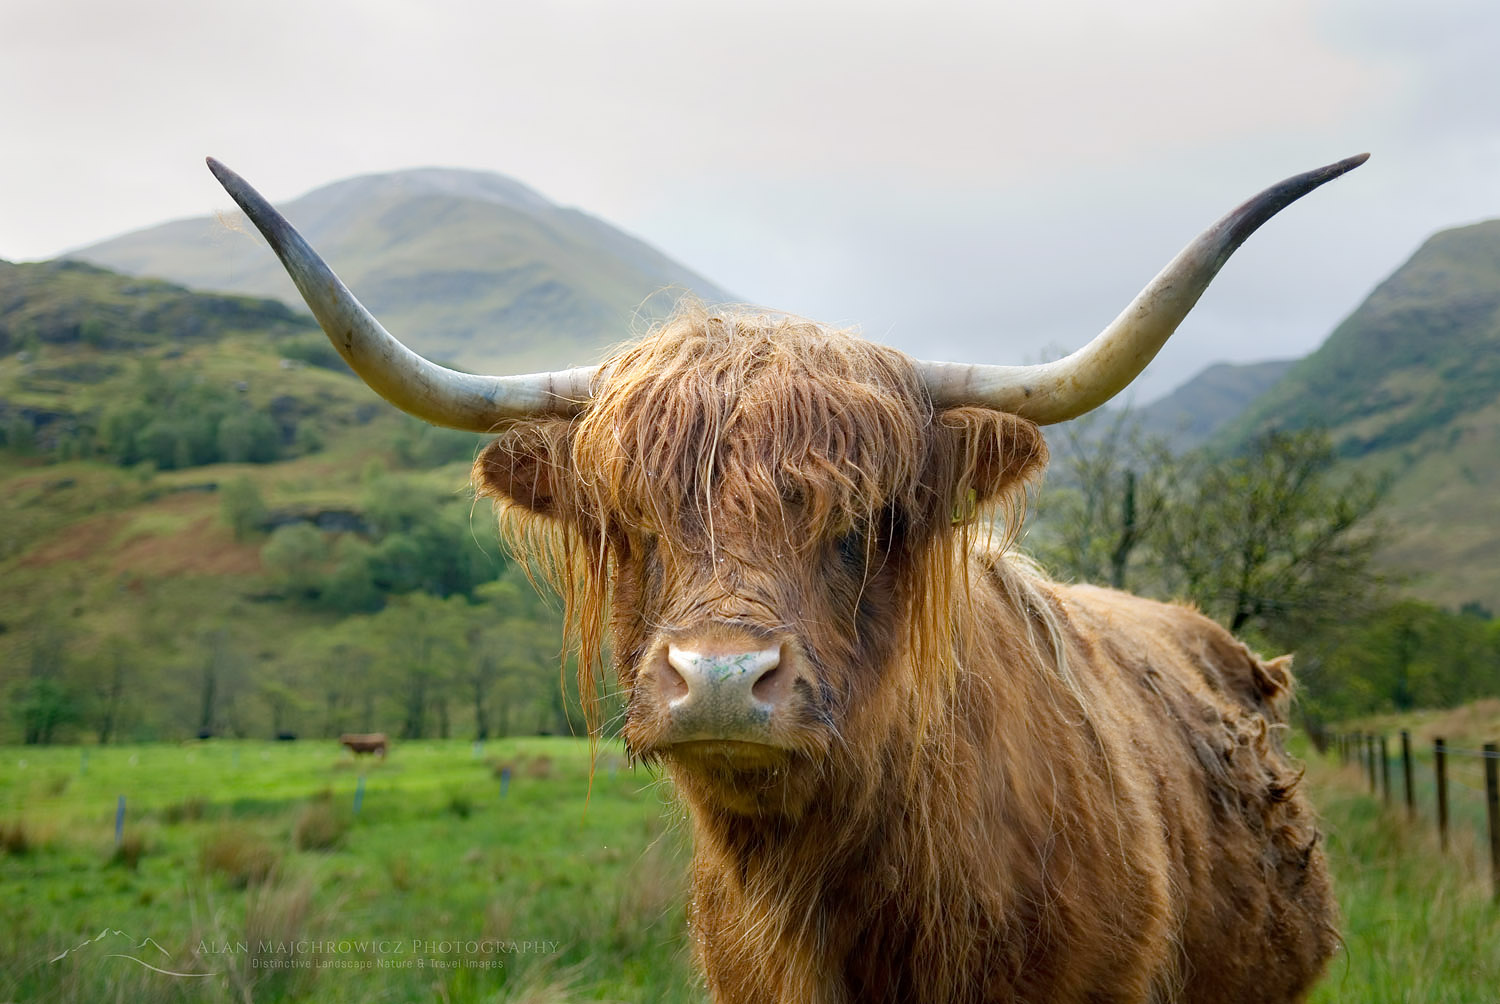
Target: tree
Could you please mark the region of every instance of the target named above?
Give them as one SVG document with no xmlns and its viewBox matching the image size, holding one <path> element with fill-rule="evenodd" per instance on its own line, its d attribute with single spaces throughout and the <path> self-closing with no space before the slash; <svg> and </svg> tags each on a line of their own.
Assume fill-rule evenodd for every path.
<svg viewBox="0 0 1500 1004">
<path fill-rule="evenodd" d="M 1386 529 L 1371 518 L 1383 491 L 1364 477 L 1334 471 L 1335 454 L 1326 435 L 1316 432 L 1289 433 L 1273 432 L 1258 438 L 1245 454 L 1224 460 L 1201 454 L 1187 465 L 1153 533 L 1152 546 L 1162 585 L 1169 594 L 1186 598 L 1236 632 L 1249 629 L 1280 646 L 1293 647 L 1309 634 L 1371 609 L 1380 583 L 1370 564 Z"/>
<path fill-rule="evenodd" d="M 261 550 L 262 561 L 274 586 L 282 595 L 293 598 L 316 600 L 323 591 L 325 575 L 324 568 L 328 558 L 328 543 L 322 532 L 307 523 L 297 523 L 278 527 Z"/>
<path fill-rule="evenodd" d="M 79 710 L 76 696 L 64 679 L 67 663 L 65 652 L 65 634 L 58 623 L 44 619 L 37 627 L 31 641 L 28 678 L 16 684 L 10 695 L 10 707 L 23 730 L 23 740 L 27 745 L 52 743 L 57 737 L 57 730 L 79 719 Z"/>
<path fill-rule="evenodd" d="M 59 679 L 33 678 L 19 685 L 11 696 L 13 709 L 23 728 L 24 742 L 29 745 L 47 745 L 54 741 L 58 729 L 77 720 L 78 710 L 74 696 Z"/>
<path fill-rule="evenodd" d="M 1371 713 L 1458 705 L 1480 697 L 1500 694 L 1500 634 L 1496 624 L 1473 612 L 1450 612 L 1417 600 L 1401 599 L 1318 638 L 1299 656 L 1298 674 L 1301 684 L 1299 702 L 1304 716 L 1334 721 Z"/>
<path fill-rule="evenodd" d="M 1363 711 L 1453 697 L 1457 670 L 1477 679 L 1487 675 L 1472 665 L 1480 642 L 1460 642 L 1469 654 L 1436 655 L 1446 639 L 1480 635 L 1432 628 L 1434 609 L 1382 608 L 1383 582 L 1372 566 L 1375 553 L 1389 532 L 1374 516 L 1381 486 L 1335 465 L 1335 455 L 1325 435 L 1272 433 L 1255 441 L 1243 454 L 1225 457 L 1204 451 L 1175 459 L 1163 448 L 1129 436 L 1123 418 L 1102 430 L 1068 431 L 1060 455 L 1065 482 L 1038 523 L 1039 554 L 1063 575 L 1122 584 L 1156 597 L 1187 601 L 1260 647 L 1297 653 L 1298 673 L 1305 685 L 1299 711 L 1306 719 L 1331 719 Z"/>
<path fill-rule="evenodd" d="M 1064 424 L 1056 469 L 1064 483 L 1049 494 L 1046 518 L 1051 533 L 1039 549 L 1042 560 L 1058 574 L 1079 581 L 1105 581 L 1117 588 L 1127 588 L 1132 559 L 1154 531 L 1166 508 L 1169 488 L 1175 478 L 1177 463 L 1162 440 L 1143 438 L 1128 410 Z"/>
<path fill-rule="evenodd" d="M 256 484 L 247 477 L 239 477 L 225 485 L 221 493 L 221 511 L 225 520 L 233 530 L 236 540 L 246 540 L 256 533 L 267 518 L 267 508 Z"/>
<path fill-rule="evenodd" d="M 277 459 L 280 453 L 280 432 L 275 423 L 267 414 L 244 406 L 225 415 L 219 422 L 216 443 L 218 460 L 234 463 L 268 463 Z"/>
<path fill-rule="evenodd" d="M 356 625 L 361 645 L 368 647 L 385 692 L 393 696 L 400 705 L 402 739 L 418 739 L 427 736 L 431 712 L 438 711 L 454 681 L 464 639 L 467 601 L 458 597 L 444 600 L 422 593 L 417 593 L 393 600 L 377 614 L 350 619 L 349 624 Z"/>
<path fill-rule="evenodd" d="M 209 633 L 204 639 L 198 666 L 199 692 L 198 731 L 216 734 L 226 730 L 233 735 L 247 735 L 246 723 L 241 719 L 236 700 L 244 684 L 247 666 L 244 649 L 222 628 Z"/>
<path fill-rule="evenodd" d="M 100 745 L 106 745 L 114 739 L 120 726 L 127 686 L 131 681 L 137 657 L 124 637 L 115 636 L 108 639 L 99 657 L 93 660 L 92 668 L 94 672 L 92 684 L 91 719 Z"/>
</svg>

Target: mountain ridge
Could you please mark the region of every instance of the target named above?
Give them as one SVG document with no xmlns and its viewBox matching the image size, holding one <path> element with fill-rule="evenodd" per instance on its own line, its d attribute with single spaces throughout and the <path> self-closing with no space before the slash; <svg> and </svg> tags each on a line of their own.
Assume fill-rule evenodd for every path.
<svg viewBox="0 0 1500 1004">
<path fill-rule="evenodd" d="M 1390 481 L 1389 494 L 1380 511 L 1397 532 L 1381 557 L 1419 595 L 1454 608 L 1473 601 L 1490 610 L 1500 609 L 1500 435 L 1500 223 L 1498 219 L 1437 232 L 1377 286 L 1313 353 L 1294 365 L 1283 378 L 1214 439 L 1217 448 L 1235 449 L 1269 428 L 1325 428 L 1347 463 Z"/>
<path fill-rule="evenodd" d="M 364 175 L 331 182 L 279 207 L 353 290 L 399 338 L 421 353 L 477 370 L 520 372 L 596 361 L 603 350 L 671 310 L 682 294 L 717 303 L 735 300 L 726 291 L 634 236 L 583 210 L 555 205 L 525 184 L 500 174 L 469 169 L 428 167 Z M 194 289 L 275 297 L 301 308 L 301 301 L 282 268 L 243 216 L 237 213 L 167 222 L 75 249 L 65 256 L 133 275 L 161 277 Z"/>
</svg>

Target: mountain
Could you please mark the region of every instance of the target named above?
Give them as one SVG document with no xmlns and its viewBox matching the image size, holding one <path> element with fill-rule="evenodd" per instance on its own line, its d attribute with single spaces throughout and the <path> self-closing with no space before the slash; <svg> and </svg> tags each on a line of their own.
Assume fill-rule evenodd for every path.
<svg viewBox="0 0 1500 1004">
<path fill-rule="evenodd" d="M 486 679 L 510 679 L 504 696 L 483 706 L 494 728 L 567 730 L 558 699 L 556 645 L 562 628 L 500 551 L 488 505 L 475 505 L 466 484 L 483 437 L 424 425 L 383 404 L 342 362 L 312 320 L 271 299 L 191 292 L 168 282 L 128 277 L 80 262 L 0 263 L 0 630 L 0 745 L 43 734 L 56 740 L 184 738 L 204 727 L 225 734 L 270 736 L 282 731 L 351 731 L 360 715 L 394 726 L 406 719 L 407 681 L 381 671 L 377 636 L 379 624 L 401 622 L 407 635 L 448 618 L 452 637 L 470 637 L 475 651 L 503 653 Z M 463 693 L 451 681 L 420 716 L 425 734 L 444 730 Z"/>
<path fill-rule="evenodd" d="M 467 170 L 428 168 L 357 177 L 325 186 L 279 207 L 392 333 L 419 352 L 472 370 L 522 372 L 596 361 L 602 349 L 641 331 L 642 322 L 663 315 L 686 290 L 711 303 L 734 300 L 728 293 L 641 241 L 582 211 L 557 206 L 523 184 L 497 174 Z M 133 275 L 162 277 L 194 288 L 274 297 L 301 308 L 301 300 L 277 261 L 245 218 L 237 212 L 220 218 L 204 217 L 167 223 L 78 249 L 67 256 Z"/>
<path fill-rule="evenodd" d="M 1500 609 L 1500 375 L 1500 219 L 1438 233 L 1371 293 L 1313 354 L 1298 363 L 1220 436 L 1219 443 L 1231 447 L 1268 428 L 1326 427 L 1341 454 L 1357 466 L 1392 479 L 1384 514 L 1400 535 L 1385 555 L 1392 568 L 1411 577 L 1412 588 L 1424 597 L 1453 606 L 1475 600 L 1491 610 Z"/>
<path fill-rule="evenodd" d="M 202 339 L 219 337 L 233 330 L 292 327 L 306 332 L 314 327 L 310 319 L 274 299 L 192 293 L 181 286 L 161 280 L 132 278 L 81 261 L 63 260 L 16 264 L 0 260 L 0 355 L 48 344 L 125 348 L 151 344 L 163 338 Z"/>
<path fill-rule="evenodd" d="M 1137 416 L 1142 433 L 1167 439 L 1178 452 L 1194 448 L 1207 442 L 1224 426 L 1238 418 L 1259 398 L 1284 377 L 1296 360 L 1273 360 L 1246 364 L 1221 363 L 1208 367 L 1165 396 L 1140 409 Z"/>
</svg>

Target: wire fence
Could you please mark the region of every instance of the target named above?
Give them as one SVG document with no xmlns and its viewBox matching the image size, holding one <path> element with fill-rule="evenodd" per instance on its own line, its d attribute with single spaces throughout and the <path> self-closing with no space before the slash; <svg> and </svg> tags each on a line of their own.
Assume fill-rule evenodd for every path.
<svg viewBox="0 0 1500 1004">
<path fill-rule="evenodd" d="M 1486 743 L 1479 749 L 1450 746 L 1444 738 L 1434 738 L 1430 752 L 1414 748 L 1410 731 L 1401 729 L 1399 751 L 1393 757 L 1388 736 L 1369 733 L 1329 733 L 1326 738 L 1326 747 L 1337 755 L 1345 765 L 1356 765 L 1364 771 L 1372 797 L 1378 794 L 1389 807 L 1397 797 L 1403 798 L 1408 818 L 1415 822 L 1420 817 L 1419 804 L 1431 803 L 1443 853 L 1449 851 L 1451 831 L 1455 825 L 1479 827 L 1479 799 L 1472 796 L 1482 792 L 1483 818 L 1487 833 L 1494 902 L 1500 905 L 1500 743 Z M 1400 795 L 1393 791 L 1393 766 L 1400 771 Z"/>
</svg>

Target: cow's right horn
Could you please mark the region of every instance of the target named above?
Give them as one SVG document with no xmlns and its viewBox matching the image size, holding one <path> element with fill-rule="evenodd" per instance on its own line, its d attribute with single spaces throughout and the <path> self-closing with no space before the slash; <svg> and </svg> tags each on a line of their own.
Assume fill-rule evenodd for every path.
<svg viewBox="0 0 1500 1004">
<path fill-rule="evenodd" d="M 207 166 L 268 241 L 290 275 L 320 325 L 344 360 L 372 389 L 400 409 L 436 425 L 486 433 L 506 421 L 539 414 L 575 414 L 587 404 L 597 367 L 585 367 L 549 373 L 506 376 L 485 376 L 462 373 L 434 364 L 406 348 L 382 327 L 282 215 L 240 176 L 210 157 Z"/>
<path fill-rule="evenodd" d="M 1194 305 L 1228 258 L 1258 227 L 1296 199 L 1365 162 L 1366 153 L 1288 179 L 1260 193 L 1200 235 L 1163 269 L 1107 328 L 1086 345 L 1059 361 L 1031 366 L 1014 366 L 927 362 L 918 363 L 933 402 L 940 407 L 976 405 L 1014 413 L 1042 425 L 1066 421 L 1098 407 L 1120 392 L 1144 369 Z"/>
</svg>

